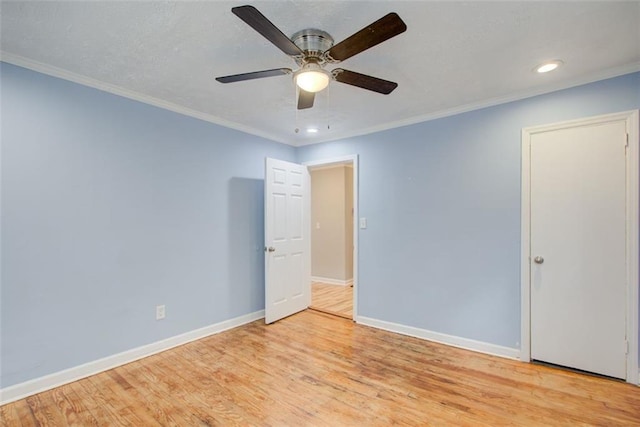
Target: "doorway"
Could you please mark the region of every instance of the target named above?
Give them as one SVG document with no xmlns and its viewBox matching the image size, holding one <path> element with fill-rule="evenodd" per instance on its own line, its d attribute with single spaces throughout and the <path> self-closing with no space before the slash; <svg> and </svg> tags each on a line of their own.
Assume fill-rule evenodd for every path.
<svg viewBox="0 0 640 427">
<path fill-rule="evenodd" d="M 526 129 L 522 132 L 522 359 L 540 361 L 623 379 L 635 384 L 638 380 L 638 113 L 634 111 Z"/>
<path fill-rule="evenodd" d="M 350 319 L 355 319 L 355 304 L 357 261 L 356 253 L 357 233 L 355 227 L 357 215 L 357 156 L 349 156 L 344 158 L 334 159 L 307 164 L 310 176 L 311 190 L 311 309 Z"/>
</svg>

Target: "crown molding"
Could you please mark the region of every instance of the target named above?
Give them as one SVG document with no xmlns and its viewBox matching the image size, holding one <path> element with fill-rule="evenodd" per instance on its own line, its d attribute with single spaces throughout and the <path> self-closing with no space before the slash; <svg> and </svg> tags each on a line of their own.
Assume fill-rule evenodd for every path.
<svg viewBox="0 0 640 427">
<path fill-rule="evenodd" d="M 356 137 L 420 123 L 499 105 L 558 91 L 628 74 L 640 71 L 640 62 L 636 62 L 630 64 L 605 70 L 575 79 L 570 80 L 562 83 L 520 92 L 506 96 L 493 98 L 452 108 L 416 116 L 388 123 L 351 132 L 346 132 L 333 135 L 329 138 L 310 141 L 302 141 L 296 146 L 304 146 Z"/>
<path fill-rule="evenodd" d="M 21 67 L 44 74 L 113 94 L 180 114 L 256 136 L 287 145 L 296 145 L 272 134 L 260 131 L 251 127 L 230 121 L 205 113 L 198 111 L 170 102 L 166 101 L 95 79 L 71 72 L 61 68 L 46 64 L 4 51 L 0 51 L 0 61 Z"/>
<path fill-rule="evenodd" d="M 506 96 L 493 98 L 448 109 L 437 111 L 355 131 L 338 133 L 327 137 L 304 141 L 299 140 L 295 141 L 287 140 L 273 134 L 182 106 L 88 77 L 4 51 L 0 51 L 0 61 L 5 62 L 48 75 L 100 90 L 201 120 L 280 143 L 296 147 L 317 144 L 361 136 L 447 117 L 489 107 L 495 106 L 611 78 L 640 71 L 640 62 L 633 63 L 605 70 L 557 84 L 520 92 Z"/>
</svg>

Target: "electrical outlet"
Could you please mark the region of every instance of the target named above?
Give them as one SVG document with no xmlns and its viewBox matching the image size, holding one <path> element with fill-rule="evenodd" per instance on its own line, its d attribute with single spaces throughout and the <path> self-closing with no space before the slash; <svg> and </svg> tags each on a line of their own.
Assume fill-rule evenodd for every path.
<svg viewBox="0 0 640 427">
<path fill-rule="evenodd" d="M 160 305 L 156 306 L 156 320 L 161 320 L 165 318 L 165 305 Z"/>
</svg>

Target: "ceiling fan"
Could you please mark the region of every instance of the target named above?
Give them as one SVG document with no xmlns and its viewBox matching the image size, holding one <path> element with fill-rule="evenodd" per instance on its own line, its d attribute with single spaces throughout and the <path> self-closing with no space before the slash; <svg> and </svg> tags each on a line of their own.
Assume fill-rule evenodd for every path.
<svg viewBox="0 0 640 427">
<path fill-rule="evenodd" d="M 290 39 L 252 5 L 247 5 L 232 8 L 232 12 L 295 61 L 299 68 L 295 71 L 288 68 L 281 68 L 217 77 L 216 80 L 222 83 L 229 83 L 261 78 L 292 74 L 298 88 L 298 109 L 312 108 L 314 102 L 315 94 L 328 86 L 330 80 L 355 86 L 383 94 L 389 94 L 397 87 L 397 83 L 339 68 L 329 71 L 325 69 L 325 65 L 338 63 L 351 57 L 406 31 L 406 25 L 396 13 L 390 13 L 335 45 L 332 37 L 324 31 L 312 28 L 298 31 Z"/>
</svg>

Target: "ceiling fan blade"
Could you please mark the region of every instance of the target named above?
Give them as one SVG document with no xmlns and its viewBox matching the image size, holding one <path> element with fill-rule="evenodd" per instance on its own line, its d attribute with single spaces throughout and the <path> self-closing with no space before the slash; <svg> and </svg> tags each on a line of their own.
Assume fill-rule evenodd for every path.
<svg viewBox="0 0 640 427">
<path fill-rule="evenodd" d="M 235 82 L 276 76 L 290 74 L 293 70 L 286 68 L 277 68 L 279 69 L 274 69 L 254 72 L 238 74 L 220 77 L 215 78 L 217 81 L 223 83 L 231 83 Z"/>
<path fill-rule="evenodd" d="M 333 70 L 332 74 L 334 79 L 339 82 L 359 87 L 386 95 L 392 92 L 398 85 L 397 83 L 381 79 L 367 75 L 339 68 Z"/>
<path fill-rule="evenodd" d="M 286 54 L 292 56 L 300 56 L 304 53 L 280 30 L 260 12 L 255 7 L 248 5 L 235 7 L 231 9 L 233 13 L 272 43 Z"/>
<path fill-rule="evenodd" d="M 314 92 L 310 92 L 299 89 L 298 99 L 298 103 L 297 107 L 299 110 L 304 109 L 310 108 L 313 106 L 314 102 L 315 94 Z"/>
<path fill-rule="evenodd" d="M 343 61 L 353 56 L 406 31 L 407 27 L 400 17 L 395 13 L 390 13 L 366 27 L 329 49 L 324 55 L 328 60 L 334 62 Z"/>
</svg>

